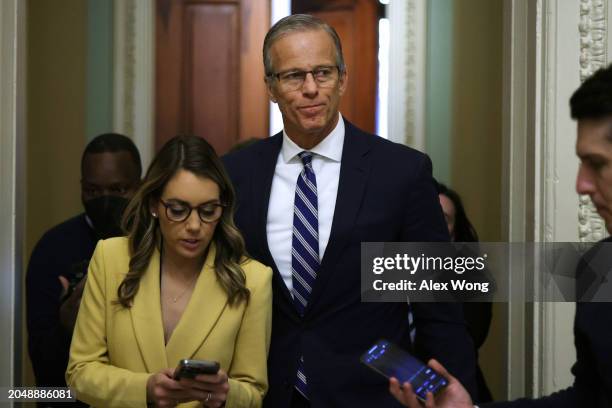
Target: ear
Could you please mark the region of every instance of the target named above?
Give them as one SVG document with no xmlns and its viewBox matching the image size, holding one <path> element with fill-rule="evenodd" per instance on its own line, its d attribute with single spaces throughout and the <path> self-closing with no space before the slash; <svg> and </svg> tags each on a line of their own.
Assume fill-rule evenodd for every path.
<svg viewBox="0 0 612 408">
<path fill-rule="evenodd" d="M 339 91 L 340 95 L 343 95 L 347 87 L 348 81 L 348 70 L 345 65 L 345 72 L 340 75 L 339 80 Z"/>
<path fill-rule="evenodd" d="M 159 216 L 159 209 L 158 211 L 159 204 L 158 200 L 151 198 L 149 202 L 149 210 L 155 219 L 156 218 Z"/>
<path fill-rule="evenodd" d="M 274 80 L 267 77 L 266 78 L 265 76 L 264 81 L 266 85 L 266 88 L 270 101 L 274 103 L 277 103 L 277 99 L 273 84 Z"/>
</svg>

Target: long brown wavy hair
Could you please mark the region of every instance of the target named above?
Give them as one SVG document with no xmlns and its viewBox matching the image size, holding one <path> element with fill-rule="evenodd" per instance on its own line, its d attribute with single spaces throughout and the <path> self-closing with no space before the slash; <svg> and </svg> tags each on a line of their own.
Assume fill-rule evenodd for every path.
<svg viewBox="0 0 612 408">
<path fill-rule="evenodd" d="M 233 220 L 235 208 L 235 192 L 228 176 L 220 160 L 211 145 L 202 138 L 194 136 L 177 136 L 166 143 L 153 160 L 140 187 L 126 208 L 122 225 L 128 236 L 130 256 L 129 270 L 118 289 L 118 303 L 127 308 L 131 307 L 134 297 L 138 291 L 140 280 L 147 268 L 155 249 L 161 241 L 161 233 L 156 219 L 151 215 L 151 205 L 159 200 L 168 181 L 181 169 L 188 171 L 198 176 L 207 178 L 213 181 L 219 186 L 221 203 L 226 206 L 218 223 L 211 241 L 215 243 L 216 253 L 214 264 L 217 279 L 227 294 L 230 305 L 235 305 L 244 301 L 248 302 L 250 293 L 245 283 L 247 278 L 240 264 L 246 260 L 245 243 Z"/>
</svg>

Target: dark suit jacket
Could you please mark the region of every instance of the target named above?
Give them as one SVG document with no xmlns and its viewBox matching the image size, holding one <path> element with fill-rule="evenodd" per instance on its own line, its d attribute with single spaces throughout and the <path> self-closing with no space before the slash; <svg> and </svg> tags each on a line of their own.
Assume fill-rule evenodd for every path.
<svg viewBox="0 0 612 408">
<path fill-rule="evenodd" d="M 522 399 L 510 402 L 497 403 L 484 405 L 488 408 L 561 408 L 579 407 L 608 408 L 612 407 L 612 303 L 593 303 L 577 302 L 574 326 L 574 338 L 577 359 L 571 370 L 574 377 L 574 384 L 566 389 L 535 400 L 529 399 Z M 578 299 L 589 299 L 589 289 L 597 288 L 596 282 L 602 282 L 606 279 L 610 279 L 610 272 L 612 264 L 612 257 L 607 246 L 602 249 L 596 244 L 583 258 L 577 269 L 577 283 Z M 603 240 L 612 243 L 612 237 Z M 597 255 L 597 261 L 593 260 Z"/>
<path fill-rule="evenodd" d="M 58 278 L 61 274 L 67 278 L 79 271 L 85 272 L 96 245 L 97 239 L 92 228 L 86 223 L 85 214 L 80 214 L 54 227 L 45 233 L 36 245 L 30 258 L 26 278 L 26 314 L 28 333 L 28 349 L 36 380 L 36 385 L 40 387 L 66 387 L 64 375 L 68 361 L 68 354 L 72 335 L 61 327 L 59 320 L 61 285 Z M 39 403 L 38 406 L 53 407 L 69 406 L 75 408 L 87 405 L 81 404 L 57 402 L 53 403 Z"/>
<path fill-rule="evenodd" d="M 413 351 L 424 360 L 434 355 L 473 392 L 475 388 L 475 361 L 473 344 L 467 332 L 461 305 L 424 303 L 413 304 L 417 335 L 416 344 L 410 345 L 407 320 L 408 306 L 402 303 L 361 303 L 360 298 L 360 243 L 367 241 L 445 241 L 449 239 L 431 172 L 431 163 L 427 156 L 412 149 L 363 132 L 346 121 L 346 128 L 337 196 L 330 238 L 304 317 L 300 318 L 295 308 L 290 294 L 275 265 L 267 244 L 266 226 L 268 204 L 275 167 L 282 143 L 282 133 L 224 157 L 224 162 L 237 191 L 238 207 L 235 219 L 246 240 L 249 255 L 273 268 L 273 325 L 271 346 L 268 363 L 270 388 L 265 402 L 268 407 L 287 407 L 291 398 L 299 355 L 303 354 L 312 407 L 353 407 L 396 406 L 388 391 L 388 381 L 360 364 L 359 357 L 378 339 L 385 338 Z"/>
<path fill-rule="evenodd" d="M 509 402 L 487 404 L 482 407 L 489 408 L 572 408 L 581 407 L 598 408 L 612 408 L 612 303 L 577 303 L 574 331 L 577 360 L 572 368 L 572 372 L 575 377 L 573 385 L 566 389 L 538 399 L 521 399 Z"/>
</svg>

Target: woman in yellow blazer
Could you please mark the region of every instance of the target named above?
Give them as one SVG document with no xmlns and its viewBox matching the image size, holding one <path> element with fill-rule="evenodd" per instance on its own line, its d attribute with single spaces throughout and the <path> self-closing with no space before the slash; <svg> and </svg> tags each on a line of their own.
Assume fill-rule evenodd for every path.
<svg viewBox="0 0 612 408">
<path fill-rule="evenodd" d="M 98 407 L 168 407 L 176 405 L 214 407 L 260 407 L 267 388 L 266 363 L 271 331 L 271 269 L 245 256 L 244 241 L 233 223 L 234 191 L 223 167 L 211 146 L 202 139 L 188 136 L 174 138 L 165 145 L 153 161 L 141 186 L 126 209 L 124 225 L 129 237 L 100 241 L 91 260 L 87 281 L 74 332 L 66 378 L 80 400 Z M 199 359 L 219 362 L 221 368 L 216 375 L 200 375 L 193 379 L 174 380 L 174 368 L 181 359 Z"/>
</svg>

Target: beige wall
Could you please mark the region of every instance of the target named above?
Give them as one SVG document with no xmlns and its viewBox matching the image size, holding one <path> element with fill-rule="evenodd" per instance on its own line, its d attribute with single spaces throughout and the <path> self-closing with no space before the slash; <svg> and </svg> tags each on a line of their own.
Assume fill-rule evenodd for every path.
<svg viewBox="0 0 612 408">
<path fill-rule="evenodd" d="M 43 233 L 52 226 L 81 211 L 79 182 L 80 176 L 79 163 L 85 140 L 86 42 L 87 1 L 79 0 L 50 1 L 46 0 L 28 0 L 27 11 L 27 193 L 25 255 L 28 260 L 34 246 Z M 27 356 L 26 338 L 24 334 L 24 383 L 31 384 L 33 380 Z"/>
<path fill-rule="evenodd" d="M 453 93 L 453 107 L 451 183 L 461 194 L 470 218 L 479 233 L 481 241 L 501 241 L 501 225 L 502 115 L 502 37 L 503 13 L 501 0 L 460 0 L 455 6 Z"/>
<path fill-rule="evenodd" d="M 502 153 L 502 83 L 503 5 L 501 0 L 459 0 L 454 3 L 453 78 L 453 121 L 451 135 L 451 184 L 461 195 L 470 219 L 478 232 L 481 241 L 501 241 L 501 187 Z M 481 352 L 480 362 L 494 396 L 502 397 L 505 389 L 505 377 L 503 355 L 499 352 L 505 343 L 505 324 L 501 308 L 494 307 L 493 321 L 489 336 Z"/>
</svg>

